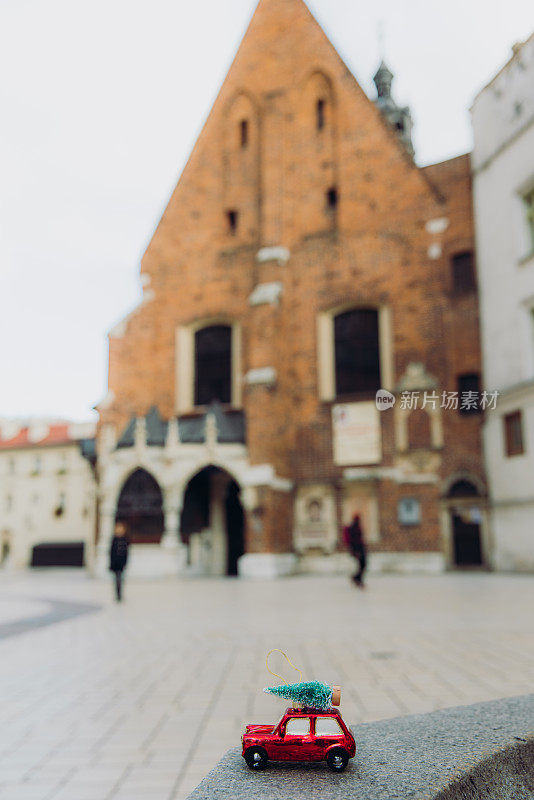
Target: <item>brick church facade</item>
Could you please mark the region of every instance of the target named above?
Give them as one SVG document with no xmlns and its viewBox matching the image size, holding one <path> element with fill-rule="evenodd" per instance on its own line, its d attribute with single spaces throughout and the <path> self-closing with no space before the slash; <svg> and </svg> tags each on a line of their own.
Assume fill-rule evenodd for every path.
<svg viewBox="0 0 534 800">
<path fill-rule="evenodd" d="M 469 156 L 419 169 L 412 159 L 409 110 L 397 107 L 391 96 L 391 75 L 383 63 L 375 77 L 379 98 L 370 101 L 301 0 L 260 0 L 244 39 L 140 266 L 144 301 L 109 335 L 109 393 L 99 407 L 99 564 L 104 565 L 114 520 L 128 521 L 133 541 L 132 568 L 138 572 L 264 575 L 343 569 L 348 562 L 339 531 L 358 510 L 369 542 L 371 568 L 436 571 L 458 564 L 487 562 L 489 548 L 480 437 L 481 414 L 446 407 L 444 392 L 480 390 L 480 361 Z M 374 401 L 378 389 L 388 390 L 397 402 L 380 412 Z"/>
</svg>

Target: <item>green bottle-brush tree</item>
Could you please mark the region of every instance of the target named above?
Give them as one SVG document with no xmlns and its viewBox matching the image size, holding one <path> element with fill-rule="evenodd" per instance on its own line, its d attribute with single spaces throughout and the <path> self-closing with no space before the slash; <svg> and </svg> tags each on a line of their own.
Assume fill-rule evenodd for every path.
<svg viewBox="0 0 534 800">
<path fill-rule="evenodd" d="M 265 692 L 293 701 L 301 706 L 323 710 L 329 710 L 333 704 L 338 705 L 340 701 L 336 702 L 336 696 L 333 703 L 333 693 L 336 693 L 337 687 L 332 687 L 324 683 L 317 681 L 308 681 L 293 684 L 264 688 Z"/>
</svg>

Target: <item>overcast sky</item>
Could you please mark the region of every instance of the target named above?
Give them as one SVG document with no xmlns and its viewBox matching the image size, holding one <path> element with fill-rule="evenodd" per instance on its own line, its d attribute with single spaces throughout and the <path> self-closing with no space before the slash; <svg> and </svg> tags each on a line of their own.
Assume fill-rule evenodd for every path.
<svg viewBox="0 0 534 800">
<path fill-rule="evenodd" d="M 83 420 L 95 417 L 90 408 L 107 392 L 107 331 L 139 301 L 139 261 L 219 88 L 256 4 L 249 0 L 0 0 L 1 138 L 0 163 L 0 416 L 51 415 Z M 414 140 L 419 164 L 434 163 L 472 148 L 468 109 L 476 93 L 509 58 L 512 43 L 527 38 L 534 27 L 533 0 L 380 0 L 310 0 L 309 6 L 364 89 L 374 97 L 371 79 L 381 58 L 377 32 L 383 22 L 385 59 L 396 75 L 394 93 L 399 102 L 410 104 L 415 122 Z"/>
</svg>

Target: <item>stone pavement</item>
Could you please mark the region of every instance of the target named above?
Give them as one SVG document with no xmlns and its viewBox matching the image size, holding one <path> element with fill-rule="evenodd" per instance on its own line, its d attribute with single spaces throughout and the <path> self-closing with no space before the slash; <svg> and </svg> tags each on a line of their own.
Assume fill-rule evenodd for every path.
<svg viewBox="0 0 534 800">
<path fill-rule="evenodd" d="M 244 722 L 276 722 L 285 703 L 260 691 L 275 680 L 265 672 L 265 654 L 272 647 L 284 648 L 306 676 L 342 684 L 342 713 L 351 724 L 532 692 L 534 681 L 534 578 L 527 576 L 457 573 L 434 577 L 375 576 L 361 592 L 342 577 L 297 578 L 268 582 L 249 582 L 230 579 L 128 582 L 124 605 L 112 603 L 110 582 L 93 580 L 79 573 L 51 571 L 19 575 L 0 572 L 0 624 L 33 619 L 32 627 L 0 640 L 0 800 L 183 800 L 228 748 L 237 745 Z M 59 620 L 40 625 L 38 617 L 53 613 L 53 600 Z"/>
</svg>

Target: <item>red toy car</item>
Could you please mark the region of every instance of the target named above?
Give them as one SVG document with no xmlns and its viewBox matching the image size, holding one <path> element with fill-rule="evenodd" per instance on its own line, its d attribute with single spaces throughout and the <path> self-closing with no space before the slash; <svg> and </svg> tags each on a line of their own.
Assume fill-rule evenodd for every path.
<svg viewBox="0 0 534 800">
<path fill-rule="evenodd" d="M 327 711 L 308 708 L 304 709 L 288 708 L 277 725 L 247 725 L 246 730 L 242 737 L 242 754 L 248 766 L 254 770 L 264 769 L 269 761 L 325 761 L 333 772 L 342 772 L 346 767 L 348 762 L 355 754 L 355 739 L 343 721 L 339 711 L 333 708 Z"/>
</svg>

